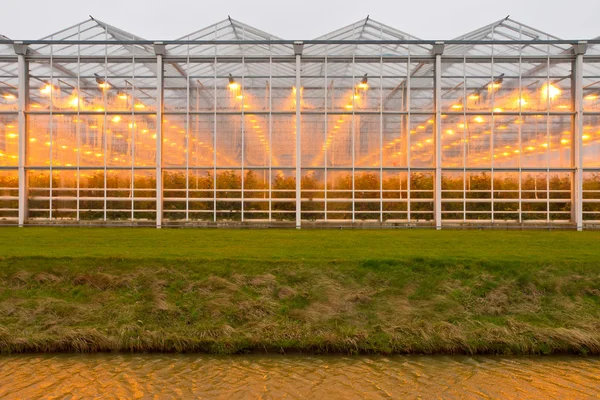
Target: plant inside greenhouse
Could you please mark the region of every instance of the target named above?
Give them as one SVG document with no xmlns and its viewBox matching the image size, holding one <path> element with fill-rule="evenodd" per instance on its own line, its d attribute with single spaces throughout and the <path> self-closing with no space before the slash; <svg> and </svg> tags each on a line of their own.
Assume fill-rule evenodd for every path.
<svg viewBox="0 0 600 400">
<path fill-rule="evenodd" d="M 91 17 L 85 21 L 38 40 L 18 41 L 0 35 L 0 224 L 108 224 L 164 226 L 238 224 L 306 227 L 317 226 L 513 226 L 587 228 L 600 224 L 600 40 L 563 40 L 507 17 L 454 39 L 443 41 L 423 40 L 368 18 L 314 39 L 301 41 L 285 40 L 230 18 L 175 40 L 149 41 Z"/>
</svg>

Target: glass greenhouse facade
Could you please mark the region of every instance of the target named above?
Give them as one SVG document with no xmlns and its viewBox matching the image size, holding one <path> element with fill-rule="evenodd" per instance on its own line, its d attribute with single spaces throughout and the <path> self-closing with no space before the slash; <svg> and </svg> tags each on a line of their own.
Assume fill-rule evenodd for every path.
<svg viewBox="0 0 600 400">
<path fill-rule="evenodd" d="M 506 18 L 447 42 L 424 41 L 368 18 L 315 39 L 299 42 L 281 39 L 229 18 L 178 40 L 151 42 L 92 18 L 37 41 L 19 42 L 0 36 L 0 224 L 107 224 L 173 226 L 185 225 L 378 226 L 517 226 L 589 228 L 600 226 L 600 40 L 566 41 Z"/>
</svg>

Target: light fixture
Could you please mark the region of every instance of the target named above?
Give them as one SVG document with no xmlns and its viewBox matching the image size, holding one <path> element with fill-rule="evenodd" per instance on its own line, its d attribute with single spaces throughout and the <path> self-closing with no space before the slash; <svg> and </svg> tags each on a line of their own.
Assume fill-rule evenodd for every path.
<svg viewBox="0 0 600 400">
<path fill-rule="evenodd" d="M 241 87 L 240 86 L 235 80 L 231 74 L 229 74 L 229 82 L 228 86 L 230 90 L 237 90 Z"/>
<path fill-rule="evenodd" d="M 76 96 L 69 100 L 69 106 L 70 104 L 73 108 L 77 108 L 79 105 L 80 101 L 79 97 Z"/>
<path fill-rule="evenodd" d="M 6 93 L 3 95 L 4 99 L 11 100 L 17 99 L 16 98 L 16 96 L 14 94 L 8 93 Z"/>
<path fill-rule="evenodd" d="M 94 72 L 95 79 L 98 84 L 99 88 L 103 90 L 106 90 L 110 88 L 110 84 L 102 77 L 95 73 Z"/>
<path fill-rule="evenodd" d="M 468 99 L 473 100 L 478 100 L 480 98 L 480 94 L 479 91 L 473 93 L 468 96 Z"/>
<path fill-rule="evenodd" d="M 544 84 L 541 89 L 542 93 L 541 94 L 543 100 L 547 100 L 548 99 L 553 100 L 557 98 L 561 94 L 561 90 L 556 86 L 552 84 Z"/>
<path fill-rule="evenodd" d="M 40 90 L 41 93 L 44 94 L 49 94 L 52 92 L 53 88 L 53 87 L 50 83 L 46 83 Z"/>
<path fill-rule="evenodd" d="M 366 90 L 369 88 L 367 74 L 365 74 L 361 80 L 362 81 L 358 84 L 358 88 L 365 90 Z"/>
<path fill-rule="evenodd" d="M 516 100 L 517 107 L 518 106 L 525 107 L 528 103 L 524 96 L 522 96 Z"/>
<path fill-rule="evenodd" d="M 491 83 L 487 86 L 488 91 L 492 92 L 500 88 L 503 81 L 504 73 L 503 73 L 497 77 L 498 78 L 493 79 Z"/>
</svg>

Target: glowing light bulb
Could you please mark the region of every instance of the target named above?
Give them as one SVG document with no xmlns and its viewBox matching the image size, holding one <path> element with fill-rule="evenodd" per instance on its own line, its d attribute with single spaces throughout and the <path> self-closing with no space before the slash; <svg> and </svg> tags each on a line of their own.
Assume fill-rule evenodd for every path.
<svg viewBox="0 0 600 400">
<path fill-rule="evenodd" d="M 145 108 L 145 105 L 141 103 L 137 103 L 133 106 L 137 109 L 141 109 Z"/>
<path fill-rule="evenodd" d="M 561 94 L 561 90 L 556 86 L 552 84 L 544 84 L 541 89 L 541 91 L 542 99 L 546 100 L 548 99 L 553 100 L 557 98 Z"/>
<path fill-rule="evenodd" d="M 366 90 L 369 88 L 367 74 L 365 74 L 361 80 L 357 87 L 361 89 Z"/>
<path fill-rule="evenodd" d="M 480 97 L 480 95 L 475 93 L 472 94 L 467 97 L 471 100 L 478 100 Z"/>
<path fill-rule="evenodd" d="M 12 100 L 16 99 L 16 96 L 14 94 L 6 93 L 8 94 L 4 94 L 3 97 L 8 100 Z"/>
<path fill-rule="evenodd" d="M 121 121 L 121 117 L 117 115 L 118 116 L 116 116 L 112 118 L 112 122 L 117 123 Z"/>
<path fill-rule="evenodd" d="M 520 97 L 520 98 L 516 100 L 517 107 L 518 106 L 525 107 L 528 103 L 524 97 Z"/>
<path fill-rule="evenodd" d="M 586 100 L 594 100 L 598 99 L 598 95 L 592 94 L 590 95 L 588 95 L 583 98 Z"/>
<path fill-rule="evenodd" d="M 74 97 L 70 100 L 69 101 L 69 105 L 70 105 L 75 108 L 77 108 L 80 102 L 80 99 L 78 97 Z"/>
<path fill-rule="evenodd" d="M 479 123 L 483 123 L 484 121 L 484 119 L 480 116 L 476 116 L 474 119 L 475 122 Z"/>
<path fill-rule="evenodd" d="M 99 83 L 98 85 L 100 89 L 105 90 L 109 89 L 110 88 L 110 84 L 106 82 L 102 82 L 104 83 Z"/>
<path fill-rule="evenodd" d="M 450 107 L 455 110 L 460 110 L 462 109 L 462 105 L 460 104 L 455 104 Z"/>
<path fill-rule="evenodd" d="M 495 108 L 494 107 L 493 112 L 503 112 L 503 109 L 501 108 Z"/>
<path fill-rule="evenodd" d="M 240 87 L 240 86 L 235 80 L 232 76 L 233 75 L 229 74 L 229 82 L 228 86 L 230 90 L 234 91 L 239 89 Z"/>
<path fill-rule="evenodd" d="M 52 92 L 53 86 L 49 84 L 45 84 L 40 90 L 41 93 L 44 94 L 50 94 Z"/>
</svg>

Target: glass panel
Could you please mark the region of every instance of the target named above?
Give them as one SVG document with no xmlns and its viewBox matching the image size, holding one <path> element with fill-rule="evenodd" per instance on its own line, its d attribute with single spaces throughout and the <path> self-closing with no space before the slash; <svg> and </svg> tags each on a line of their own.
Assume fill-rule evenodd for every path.
<svg viewBox="0 0 600 400">
<path fill-rule="evenodd" d="M 79 181 L 79 189 L 80 201 L 79 205 L 80 213 L 79 215 L 81 220 L 100 220 L 104 219 L 104 203 L 105 193 L 104 189 L 105 185 L 105 176 L 103 170 L 85 170 L 80 172 Z"/>
<path fill-rule="evenodd" d="M 582 150 L 583 164 L 584 168 L 600 167 L 600 116 L 583 116 L 583 130 L 582 141 L 583 145 Z M 564 135 L 565 140 L 569 140 L 572 138 L 568 135 Z"/>
<path fill-rule="evenodd" d="M 12 111 L 18 109 L 18 64 L 15 62 L 0 62 L 0 111 Z"/>
<path fill-rule="evenodd" d="M 433 116 L 411 115 L 410 120 L 410 167 L 433 167 L 435 158 L 434 157 L 434 121 Z"/>
<path fill-rule="evenodd" d="M 302 203 L 302 219 L 310 220 L 312 221 L 325 219 L 325 202 L 324 200 L 325 194 L 324 190 L 325 182 L 324 176 L 325 172 L 323 169 L 307 170 L 306 169 L 302 171 L 301 191 Z"/>
<path fill-rule="evenodd" d="M 14 220 L 18 217 L 18 190 L 19 184 L 17 171 L 7 170 L 0 170 L 0 225 L 7 221 Z"/>
<path fill-rule="evenodd" d="M 394 171 L 383 171 L 383 181 L 382 185 L 383 189 L 382 195 L 383 199 L 383 221 L 391 222 L 396 221 L 404 221 L 408 219 L 408 176 L 407 172 L 403 171 L 398 172 Z"/>
<path fill-rule="evenodd" d="M 600 222 L 600 172 L 585 172 L 583 175 L 583 217 L 584 221 L 593 221 Z"/>
<path fill-rule="evenodd" d="M 18 120 L 17 115 L 6 114 L 8 115 L 0 115 L 0 166 L 18 166 L 18 150 L 19 146 L 18 142 L 19 138 L 18 127 Z"/>
<path fill-rule="evenodd" d="M 433 213 L 434 207 L 433 198 L 434 172 L 411 172 L 410 189 L 410 219 L 418 222 L 421 221 L 429 221 L 433 220 Z"/>
<path fill-rule="evenodd" d="M 383 115 L 383 137 L 382 160 L 384 167 L 406 167 L 408 151 L 407 147 L 408 143 L 408 116 L 404 115 Z M 374 156 L 372 156 L 367 160 L 372 160 Z"/>
</svg>

